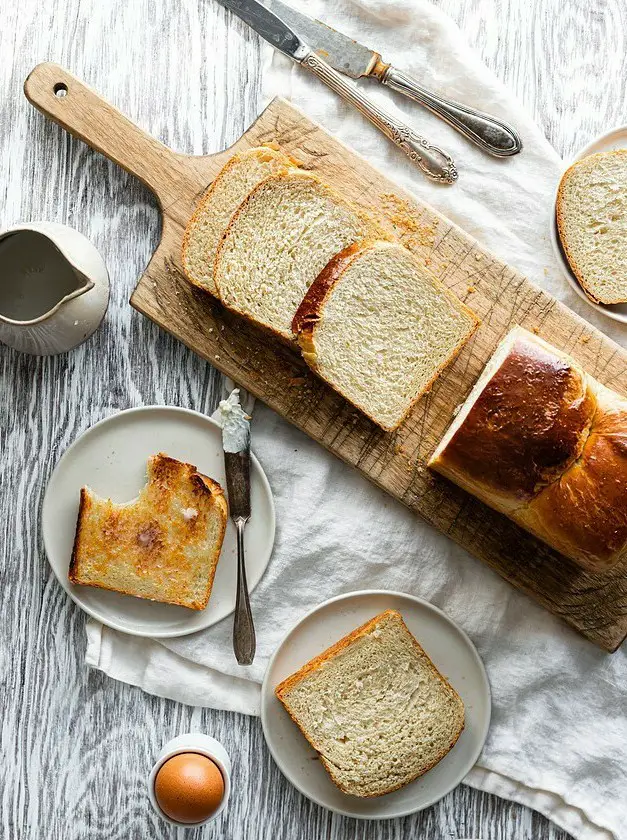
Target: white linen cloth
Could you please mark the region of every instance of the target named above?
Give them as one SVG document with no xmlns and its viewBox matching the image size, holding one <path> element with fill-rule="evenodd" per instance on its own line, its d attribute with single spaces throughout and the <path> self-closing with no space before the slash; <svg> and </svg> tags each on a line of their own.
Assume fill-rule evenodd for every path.
<svg viewBox="0 0 627 840">
<path fill-rule="evenodd" d="M 277 511 L 276 545 L 269 568 L 252 596 L 259 647 L 254 665 L 244 670 L 236 665 L 231 648 L 232 617 L 195 636 L 161 642 L 128 637 L 89 620 L 87 662 L 113 677 L 181 702 L 258 714 L 259 686 L 268 658 L 288 629 L 311 607 L 334 595 L 364 588 L 400 590 L 419 595 L 446 611 L 473 639 L 487 667 L 493 694 L 492 724 L 483 754 L 464 782 L 538 809 L 581 840 L 627 840 L 627 647 L 610 656 L 592 645 L 330 454 L 258 402 L 254 415 L 252 443 L 272 485 Z M 491 159 L 416 104 L 365 81 L 369 94 L 449 151 L 459 164 L 460 178 L 454 187 L 440 187 L 425 180 L 381 134 L 311 76 L 268 47 L 264 71 L 265 95 L 284 95 L 403 186 L 430 202 L 498 255 L 624 344 L 622 327 L 598 315 L 571 292 L 555 261 L 549 239 L 549 216 L 562 162 L 518 102 L 477 58 L 450 19 L 423 0 L 292 0 L 294 5 L 373 46 L 399 67 L 414 73 L 429 86 L 512 121 L 523 136 L 524 152 L 512 160 Z"/>
</svg>

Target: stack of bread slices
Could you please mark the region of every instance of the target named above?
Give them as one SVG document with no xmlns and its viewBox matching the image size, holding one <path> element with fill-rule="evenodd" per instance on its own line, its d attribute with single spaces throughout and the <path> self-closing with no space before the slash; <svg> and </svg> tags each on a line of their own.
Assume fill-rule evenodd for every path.
<svg viewBox="0 0 627 840">
<path fill-rule="evenodd" d="M 182 261 L 189 281 L 217 297 L 223 304 L 284 341 L 298 342 L 309 367 L 386 431 L 397 429 L 413 405 L 464 346 L 478 325 L 477 317 L 410 252 L 396 241 L 376 222 L 276 147 L 258 147 L 233 156 L 217 176 L 200 203 L 187 228 L 184 239 Z"/>
</svg>

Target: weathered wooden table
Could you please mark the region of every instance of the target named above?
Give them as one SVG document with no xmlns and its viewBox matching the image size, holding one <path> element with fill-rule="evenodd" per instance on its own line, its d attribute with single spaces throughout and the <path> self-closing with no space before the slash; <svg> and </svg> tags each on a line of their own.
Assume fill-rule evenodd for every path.
<svg viewBox="0 0 627 840">
<path fill-rule="evenodd" d="M 258 719 L 184 706 L 153 697 L 88 670 L 83 664 L 85 617 L 64 594 L 46 564 L 39 528 L 40 507 L 45 483 L 59 455 L 80 432 L 105 415 L 136 404 L 168 403 L 210 412 L 219 394 L 219 374 L 128 306 L 130 291 L 154 248 L 158 235 L 156 206 L 144 187 L 42 118 L 27 103 L 20 90 L 30 68 L 44 59 L 59 61 L 92 84 L 144 128 L 181 152 L 214 152 L 235 140 L 260 109 L 258 41 L 209 0 L 135 0 L 131 2 L 4 0 L 0 28 L 0 161 L 0 227 L 27 218 L 67 222 L 89 235 L 103 253 L 112 277 L 112 300 L 104 326 L 78 351 L 56 358 L 30 358 L 0 346 L 2 585 L 0 589 L 0 701 L 3 715 L 0 761 L 0 836 L 5 840 L 119 840 L 178 836 L 152 813 L 145 792 L 145 777 L 153 756 L 166 738 L 189 729 L 204 729 L 224 741 L 234 758 L 234 794 L 227 814 L 213 829 L 185 833 L 185 838 L 225 836 L 228 840 L 342 838 L 385 840 L 396 838 L 481 838 L 485 840 L 567 840 L 567 835 L 530 810 L 461 786 L 436 806 L 412 818 L 378 824 L 350 821 L 313 806 L 286 782 L 267 753 Z M 624 42 L 627 14 L 623 0 L 464 0 L 438 0 L 459 23 L 489 66 L 518 94 L 563 156 L 568 156 L 599 131 L 627 122 L 627 53 Z"/>
</svg>

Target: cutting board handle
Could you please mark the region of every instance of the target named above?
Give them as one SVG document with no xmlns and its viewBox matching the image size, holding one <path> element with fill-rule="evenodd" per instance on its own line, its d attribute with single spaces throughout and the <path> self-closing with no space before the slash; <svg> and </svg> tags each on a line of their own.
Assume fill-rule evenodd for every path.
<svg viewBox="0 0 627 840">
<path fill-rule="evenodd" d="M 26 80 L 24 86 L 25 95 L 34 106 L 65 129 L 140 179 L 161 200 L 160 195 L 170 195 L 181 177 L 179 158 L 174 152 L 144 132 L 86 85 L 63 68 L 53 63 L 41 63 L 34 68 Z"/>
</svg>

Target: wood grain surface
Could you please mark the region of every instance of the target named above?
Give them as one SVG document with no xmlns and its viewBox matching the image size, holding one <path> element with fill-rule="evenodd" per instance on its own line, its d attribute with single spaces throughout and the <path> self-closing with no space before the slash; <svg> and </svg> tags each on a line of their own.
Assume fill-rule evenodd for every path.
<svg viewBox="0 0 627 840">
<path fill-rule="evenodd" d="M 108 840 L 217 837 L 352 840 L 399 840 L 403 838 L 509 840 L 568 840 L 565 833 L 532 811 L 461 786 L 427 812 L 403 820 L 369 824 L 338 817 L 309 803 L 285 781 L 267 753 L 258 719 L 207 710 L 192 709 L 145 694 L 84 668 L 84 617 L 65 596 L 46 564 L 38 524 L 43 487 L 59 455 L 80 432 L 102 417 L 134 404 L 171 403 L 208 411 L 216 404 L 220 378 L 215 369 L 127 306 L 128 299 L 159 238 L 157 206 L 146 188 L 35 113 L 21 94 L 22 82 L 35 63 L 48 59 L 64 64 L 128 113 L 132 120 L 168 145 L 195 154 L 216 152 L 232 143 L 260 112 L 258 41 L 209 0 L 138 0 L 124 5 L 93 0 L 9 0 L 3 4 L 0 31 L 0 161 L 0 210 L 2 226 L 30 218 L 66 222 L 86 233 L 102 251 L 112 276 L 112 301 L 104 325 L 85 346 L 66 356 L 36 359 L 0 347 L 0 442 L 2 454 L 2 623 L 0 627 L 0 701 L 3 712 L 0 771 L 0 836 L 9 840 Z M 627 14 L 623 0 L 464 0 L 439 0 L 438 5 L 453 16 L 487 63 L 525 103 L 561 154 L 568 157 L 598 132 L 627 121 Z M 175 832 L 152 815 L 144 792 L 145 773 L 166 738 L 199 727 L 224 741 L 234 758 L 235 796 L 217 827 L 201 832 Z"/>
<path fill-rule="evenodd" d="M 481 247 L 477 241 L 427 205 L 422 204 L 284 100 L 275 99 L 227 152 L 204 156 L 181 155 L 158 143 L 63 68 L 47 62 L 34 68 L 25 84 L 26 97 L 46 115 L 138 177 L 155 193 L 162 212 L 162 237 L 131 299 L 134 306 L 306 433 L 479 558 L 601 647 L 613 652 L 627 635 L 627 563 L 619 563 L 610 573 L 594 574 L 583 570 L 510 521 L 428 470 L 426 464 L 464 396 L 468 394 L 499 341 L 518 323 L 571 354 L 605 384 L 627 394 L 627 354 L 611 340 Z M 222 307 L 213 297 L 192 287 L 182 273 L 181 252 L 184 229 L 200 197 L 232 154 L 272 141 L 365 211 L 373 214 L 481 318 L 481 325 L 453 365 L 447 368 L 394 434 L 384 432 L 311 373 L 297 349 L 288 348 Z M 61 86 L 66 96 L 54 95 Z"/>
</svg>

